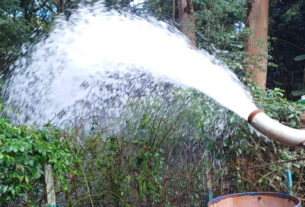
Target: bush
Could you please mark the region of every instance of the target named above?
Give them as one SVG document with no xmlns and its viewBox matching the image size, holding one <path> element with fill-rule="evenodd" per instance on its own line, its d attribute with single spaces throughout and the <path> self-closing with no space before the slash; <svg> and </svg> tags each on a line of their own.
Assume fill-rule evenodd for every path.
<svg viewBox="0 0 305 207">
<path fill-rule="evenodd" d="M 2 205 L 12 203 L 18 201 L 20 204 L 27 205 L 31 203 L 35 204 L 42 203 L 45 195 L 44 186 L 44 165 L 47 163 L 52 165 L 57 182 L 63 189 L 67 189 L 66 173 L 75 173 L 71 168 L 73 161 L 73 156 L 66 144 L 66 143 L 60 141 L 59 139 L 61 135 L 59 130 L 51 126 L 47 126 L 40 130 L 22 126 L 12 126 L 9 120 L 0 117 L 0 139 L 1 143 L 0 150 L 0 204 Z"/>
<path fill-rule="evenodd" d="M 286 147 L 262 137 L 250 129 L 246 121 L 215 103 L 214 101 L 193 90 L 174 89 L 167 97 L 141 98 L 130 101 L 120 118 L 107 126 L 94 123 L 94 130 L 82 137 L 78 134 L 81 129 L 70 129 L 69 133 L 50 126 L 37 130 L 26 127 L 12 126 L 7 119 L 0 118 L 0 129 L 1 135 L 0 160 L 1 204 L 10 203 L 41 205 L 44 201 L 43 164 L 48 163 L 52 164 L 56 175 L 57 201 L 65 206 L 182 206 L 204 206 L 214 192 L 214 197 L 230 193 L 252 191 L 267 191 L 286 192 L 284 169 L 290 167 L 295 182 L 293 188 L 294 193 L 300 197 L 304 195 L 305 184 L 303 172 L 304 161 L 302 155 L 304 150 Z M 256 104 L 270 116 L 292 127 L 298 127 L 300 113 L 304 110 L 304 106 L 283 99 L 283 91 L 278 89 L 262 91 L 254 85 L 250 85 Z M 82 144 L 73 141 L 83 139 Z"/>
<path fill-rule="evenodd" d="M 139 100 L 132 103 L 123 120 L 119 125 L 120 130 L 116 131 L 109 137 L 106 132 L 86 139 L 84 150 L 86 160 L 83 163 L 90 188 L 93 204 L 107 206 L 136 206 L 140 205 L 149 206 L 161 205 L 174 206 L 184 205 L 199 206 L 204 205 L 211 189 L 215 196 L 231 193 L 253 191 L 266 191 L 287 192 L 284 172 L 289 162 L 295 181 L 299 181 L 293 188 L 296 195 L 303 196 L 305 183 L 303 179 L 302 168 L 302 157 L 303 149 L 296 149 L 283 146 L 261 136 L 250 129 L 246 121 L 229 111 L 223 108 L 208 98 L 192 90 L 178 90 L 166 98 Z M 298 127 L 300 114 L 305 108 L 301 105 L 283 99 L 283 91 L 276 89 L 264 92 L 251 84 L 251 89 L 257 105 L 272 117 L 291 127 Z M 85 206 L 88 191 L 83 195 L 79 194 Z M 82 186 L 82 177 L 78 183 Z"/>
</svg>

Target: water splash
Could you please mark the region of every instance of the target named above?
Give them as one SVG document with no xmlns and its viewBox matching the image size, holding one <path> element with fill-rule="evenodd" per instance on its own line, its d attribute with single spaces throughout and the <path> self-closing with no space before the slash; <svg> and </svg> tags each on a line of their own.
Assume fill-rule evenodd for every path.
<svg viewBox="0 0 305 207">
<path fill-rule="evenodd" d="M 109 108 L 102 108 L 106 102 L 113 104 L 112 99 L 119 98 L 118 105 L 127 101 L 132 95 L 141 93 L 146 94 L 162 94 L 166 88 L 158 83 L 173 83 L 179 86 L 195 88 L 209 96 L 227 108 L 246 118 L 256 108 L 249 95 L 235 75 L 223 65 L 218 62 L 205 51 L 198 50 L 189 45 L 189 41 L 178 31 L 164 22 L 160 22 L 153 18 L 143 18 L 130 14 L 113 11 L 106 11 L 101 3 L 94 6 L 80 9 L 71 16 L 69 21 L 65 21 L 63 17 L 59 18 L 54 29 L 47 38 L 35 45 L 29 57 L 20 58 L 16 63 L 12 77 L 5 84 L 5 90 L 8 95 L 6 104 L 11 105 L 15 110 L 19 111 L 18 120 L 23 123 L 31 123 L 42 124 L 52 120 L 56 123 L 70 116 L 72 112 L 87 113 L 93 105 L 100 105 L 100 113 L 109 112 Z M 117 110 L 118 106 L 113 105 L 113 113 L 119 113 Z M 75 103 L 81 103 L 78 107 Z"/>
</svg>

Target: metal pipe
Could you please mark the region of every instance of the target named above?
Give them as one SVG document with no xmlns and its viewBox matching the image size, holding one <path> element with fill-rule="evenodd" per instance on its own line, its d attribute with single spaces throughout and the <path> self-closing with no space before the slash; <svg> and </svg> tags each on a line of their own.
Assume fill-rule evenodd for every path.
<svg viewBox="0 0 305 207">
<path fill-rule="evenodd" d="M 298 146 L 305 147 L 305 130 L 294 129 L 286 126 L 273 119 L 272 119 L 266 115 L 263 111 L 259 110 L 255 110 L 249 115 L 248 120 L 249 124 L 255 128 L 258 131 L 264 135 L 271 139 L 289 146 Z"/>
</svg>

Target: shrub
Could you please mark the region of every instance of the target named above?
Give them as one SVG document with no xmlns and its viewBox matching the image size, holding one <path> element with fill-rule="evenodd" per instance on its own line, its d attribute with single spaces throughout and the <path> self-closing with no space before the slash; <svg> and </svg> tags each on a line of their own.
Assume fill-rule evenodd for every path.
<svg viewBox="0 0 305 207">
<path fill-rule="evenodd" d="M 73 161 L 73 157 L 66 143 L 59 141 L 61 134 L 59 130 L 50 126 L 45 126 L 42 130 L 37 130 L 29 127 L 21 126 L 14 126 L 10 124 L 10 121 L 0 116 L 0 139 L 1 143 L 0 150 L 0 204 L 2 205 L 12 203 L 16 200 L 25 205 L 30 203 L 41 204 L 43 201 L 45 193 L 44 188 L 44 164 L 48 163 L 53 166 L 54 174 L 58 182 L 63 189 L 67 189 L 66 173 L 75 173 L 71 168 Z"/>
</svg>

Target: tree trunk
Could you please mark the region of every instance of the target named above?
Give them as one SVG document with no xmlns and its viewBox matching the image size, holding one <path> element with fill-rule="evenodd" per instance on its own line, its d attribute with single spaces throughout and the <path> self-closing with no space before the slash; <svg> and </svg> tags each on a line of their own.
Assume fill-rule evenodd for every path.
<svg viewBox="0 0 305 207">
<path fill-rule="evenodd" d="M 251 33 L 246 42 L 245 47 L 245 51 L 247 52 L 249 60 L 246 70 L 249 76 L 249 80 L 256 83 L 260 87 L 264 90 L 266 89 L 267 68 L 268 44 L 268 20 L 269 0 L 247 0 L 247 13 L 246 26 L 250 29 Z"/>
<path fill-rule="evenodd" d="M 194 10 L 191 0 L 178 0 L 178 13 L 179 21 L 181 26 L 180 27 L 181 31 L 189 38 L 191 42 L 194 46 L 196 45 L 195 28 L 195 21 L 192 17 L 191 15 L 193 14 Z"/>
</svg>

